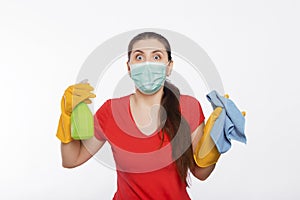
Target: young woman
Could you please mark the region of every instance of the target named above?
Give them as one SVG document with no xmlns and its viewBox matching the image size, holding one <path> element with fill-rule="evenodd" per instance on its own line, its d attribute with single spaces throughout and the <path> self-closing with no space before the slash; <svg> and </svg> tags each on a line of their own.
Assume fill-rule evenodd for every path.
<svg viewBox="0 0 300 200">
<path fill-rule="evenodd" d="M 70 135 L 70 116 L 74 107 L 80 102 L 90 103 L 90 99 L 96 96 L 91 92 L 93 88 L 87 83 L 76 84 L 71 86 L 66 90 L 61 102 L 62 112 L 58 128 L 57 137 L 62 141 L 61 150 L 63 167 L 72 168 L 80 165 L 88 160 L 108 141 L 111 146 L 116 165 L 117 175 L 117 190 L 114 195 L 113 199 L 178 199 L 182 200 L 190 199 L 186 190 L 189 169 L 198 180 L 205 180 L 215 168 L 215 164 L 208 167 L 202 168 L 195 163 L 193 155 L 197 145 L 203 133 L 204 117 L 200 104 L 197 99 L 191 96 L 180 94 L 179 89 L 165 78 L 171 74 L 173 65 L 170 44 L 162 35 L 152 32 L 144 32 L 134 37 L 129 43 L 127 67 L 129 75 L 135 84 L 136 92 L 119 98 L 108 99 L 97 111 L 94 116 L 94 137 L 87 140 L 73 140 Z"/>
</svg>

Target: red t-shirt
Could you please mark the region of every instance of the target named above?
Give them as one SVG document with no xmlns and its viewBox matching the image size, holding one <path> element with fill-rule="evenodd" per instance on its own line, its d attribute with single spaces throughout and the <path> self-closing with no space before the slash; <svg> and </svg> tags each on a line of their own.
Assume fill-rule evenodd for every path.
<svg viewBox="0 0 300 200">
<path fill-rule="evenodd" d="M 100 140 L 105 140 L 110 143 L 116 165 L 117 175 L 117 190 L 113 198 L 115 200 L 129 200 L 141 199 L 145 200 L 152 199 L 163 199 L 169 200 L 178 199 L 183 200 L 190 199 L 186 190 L 187 185 L 181 181 L 176 169 L 176 165 L 172 156 L 172 148 L 169 138 L 166 133 L 161 149 L 160 147 L 162 136 L 162 131 L 158 130 L 148 136 L 144 134 L 139 130 L 134 121 L 130 109 L 130 102 L 129 100 L 130 94 L 122 97 L 118 98 L 109 99 L 99 108 L 94 117 L 95 127 L 95 137 Z M 191 133 L 204 121 L 204 117 L 201 106 L 198 100 L 191 96 L 181 94 L 179 103 L 182 116 L 186 119 L 190 127 Z"/>
</svg>

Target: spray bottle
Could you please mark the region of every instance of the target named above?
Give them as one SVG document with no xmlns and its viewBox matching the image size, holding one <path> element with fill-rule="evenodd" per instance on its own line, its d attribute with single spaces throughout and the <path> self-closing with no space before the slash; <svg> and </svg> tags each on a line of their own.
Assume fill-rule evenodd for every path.
<svg viewBox="0 0 300 200">
<path fill-rule="evenodd" d="M 87 104 L 83 102 L 80 102 L 73 110 L 71 114 L 71 137 L 75 140 L 83 140 L 88 139 L 94 136 L 94 120 L 93 115 L 89 108 Z M 84 80 L 80 82 L 83 83 L 87 82 L 87 80 Z"/>
</svg>

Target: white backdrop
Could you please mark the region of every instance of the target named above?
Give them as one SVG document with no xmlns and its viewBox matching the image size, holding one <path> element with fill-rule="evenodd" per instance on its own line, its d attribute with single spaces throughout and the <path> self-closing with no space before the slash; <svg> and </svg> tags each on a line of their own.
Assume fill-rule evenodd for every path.
<svg viewBox="0 0 300 200">
<path fill-rule="evenodd" d="M 299 118 L 300 86 L 299 76 L 300 14 L 299 3 L 295 0 L 278 1 L 273 0 L 187 1 L 154 1 L 149 2 L 133 1 L 50 1 L 10 1 L 0 2 L 0 27 L 1 105 L 1 141 L 0 150 L 1 154 L 0 175 L 0 199 L 111 199 L 116 189 L 116 172 L 102 165 L 93 158 L 79 168 L 69 169 L 61 168 L 60 144 L 55 136 L 60 110 L 60 99 L 67 86 L 74 83 L 80 67 L 90 53 L 104 41 L 120 33 L 139 28 L 161 28 L 176 31 L 192 39 L 204 49 L 213 61 L 221 76 L 225 90 L 241 109 L 246 111 L 246 134 L 248 141 L 247 145 L 233 141 L 233 147 L 220 158 L 216 168 L 208 179 L 203 182 L 193 178 L 189 192 L 192 199 L 300 199 L 298 187 L 300 165 L 297 146 L 300 138 Z M 180 70 L 180 66 L 175 63 L 174 68 Z"/>
</svg>

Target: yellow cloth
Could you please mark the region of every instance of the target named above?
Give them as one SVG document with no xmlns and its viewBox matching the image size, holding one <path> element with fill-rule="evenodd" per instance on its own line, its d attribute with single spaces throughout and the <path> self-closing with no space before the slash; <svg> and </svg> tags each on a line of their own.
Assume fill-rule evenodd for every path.
<svg viewBox="0 0 300 200">
<path fill-rule="evenodd" d="M 70 143 L 73 139 L 71 136 L 71 114 L 73 110 L 80 102 L 84 102 L 88 104 L 92 101 L 88 98 L 93 98 L 97 96 L 90 91 L 94 90 L 94 88 L 87 83 L 80 83 L 68 87 L 65 91 L 63 96 L 61 100 L 61 114 L 57 130 L 56 137 L 62 141 L 60 142 L 66 143 Z"/>
</svg>

